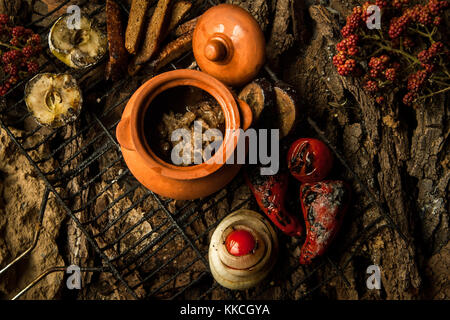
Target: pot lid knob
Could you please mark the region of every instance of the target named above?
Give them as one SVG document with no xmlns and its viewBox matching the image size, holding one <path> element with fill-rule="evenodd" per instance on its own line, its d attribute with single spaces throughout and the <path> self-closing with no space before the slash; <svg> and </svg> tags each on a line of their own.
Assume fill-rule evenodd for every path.
<svg viewBox="0 0 450 320">
<path fill-rule="evenodd" d="M 231 86 L 239 86 L 250 82 L 258 73 L 264 63 L 265 57 L 265 42 L 264 35 L 257 21 L 244 9 L 236 5 L 226 4 L 222 4 L 213 7 L 206 11 L 199 19 L 195 28 L 193 38 L 193 50 L 196 61 L 201 70 L 211 75 L 220 80 L 224 83 Z"/>
</svg>

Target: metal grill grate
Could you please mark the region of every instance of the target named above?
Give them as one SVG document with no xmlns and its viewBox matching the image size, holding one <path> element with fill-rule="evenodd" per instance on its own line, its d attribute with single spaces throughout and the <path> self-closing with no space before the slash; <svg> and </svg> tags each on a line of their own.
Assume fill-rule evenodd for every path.
<svg viewBox="0 0 450 320">
<path fill-rule="evenodd" d="M 247 295 L 221 288 L 211 277 L 207 260 L 208 236 L 225 215 L 249 203 L 257 209 L 253 199 L 245 199 L 232 207 L 229 197 L 244 183 L 239 175 L 225 190 L 201 200 L 185 202 L 179 207 L 172 207 L 170 199 L 164 199 L 142 187 L 131 175 L 124 162 L 115 135 L 115 128 L 120 119 L 121 111 L 133 92 L 150 75 L 142 75 L 137 81 L 126 78 L 111 86 L 101 78 L 91 81 L 89 75 L 99 69 L 99 65 L 80 71 L 70 70 L 58 61 L 48 51 L 44 53 L 45 60 L 39 71 L 71 72 L 79 81 L 86 99 L 80 119 L 75 125 L 56 129 L 37 127 L 25 130 L 23 134 L 15 134 L 11 127 L 21 127 L 31 117 L 21 96 L 26 79 L 19 83 L 7 93 L 6 98 L 17 102 L 4 106 L 1 111 L 0 124 L 33 166 L 49 191 L 54 194 L 58 202 L 81 230 L 103 262 L 102 271 L 109 272 L 136 298 L 155 298 L 174 299 L 178 298 L 209 299 L 215 291 L 221 290 L 229 299 L 259 299 L 275 283 L 283 288 L 281 297 L 285 299 L 305 298 L 336 277 L 340 277 L 349 286 L 344 271 L 365 241 L 387 228 L 401 234 L 381 205 L 371 194 L 373 204 L 381 209 L 385 216 L 376 220 L 365 228 L 353 239 L 339 238 L 328 255 L 308 267 L 286 262 L 299 260 L 294 253 L 299 244 L 281 236 L 281 252 L 274 272 L 260 287 L 248 291 Z M 57 17 L 46 26 L 36 26 L 71 1 L 64 1 L 53 11 L 29 24 L 46 40 L 48 31 Z M 370 192 L 348 166 L 334 147 L 330 145 L 349 177 L 362 186 L 362 192 Z M 192 55 L 185 55 L 169 68 L 187 67 L 193 60 Z M 144 212 L 142 216 L 123 228 L 123 224 L 137 207 Z M 126 86 L 131 93 L 121 97 L 104 109 L 108 97 L 119 92 L 125 92 Z M 198 15 L 213 3 L 205 1 L 200 5 L 196 5 L 192 16 Z M 69 193 L 65 188 L 77 179 L 82 182 L 79 189 Z M 341 265 L 335 262 L 345 252 L 351 252 L 349 259 Z M 310 118 L 309 123 L 323 140 L 327 139 Z M 210 208 L 215 211 L 213 217 L 205 222 L 204 215 Z M 308 288 L 299 296 L 294 295 L 298 288 L 305 283 Z M 104 11 L 104 5 L 90 12 L 91 17 Z M 300 269 L 302 277 L 295 280 L 290 276 Z M 346 221 L 350 221 L 359 214 L 356 209 Z M 79 7 L 89 6 L 89 1 L 79 1 Z M 107 234 L 120 230 L 112 240 Z M 68 154 L 68 149 L 75 144 L 79 145 Z M 142 227 L 151 221 L 151 230 Z M 103 209 L 98 209 L 105 198 Z M 135 83 L 135 87 L 130 90 L 129 85 Z M 58 166 L 48 166 L 53 161 Z M 128 12 L 127 8 L 122 5 L 123 11 Z M 217 210 L 221 205 L 227 209 Z M 323 273 L 326 268 L 332 272 Z M 200 223 L 205 228 L 197 228 Z M 177 250 L 169 249 L 175 245 Z"/>
</svg>

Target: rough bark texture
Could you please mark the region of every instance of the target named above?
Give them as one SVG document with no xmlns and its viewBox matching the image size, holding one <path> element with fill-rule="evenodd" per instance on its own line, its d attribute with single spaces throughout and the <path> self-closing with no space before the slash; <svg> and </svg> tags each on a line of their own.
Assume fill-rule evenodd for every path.
<svg viewBox="0 0 450 320">
<path fill-rule="evenodd" d="M 33 238 L 39 226 L 39 211 L 43 197 L 45 188 L 44 184 L 26 158 L 19 151 L 4 130 L 0 129 L 0 264 L 2 268 L 33 244 Z M 45 212 L 39 238 L 36 246 L 33 251 L 5 273 L 0 280 L 0 295 L 2 299 L 6 298 L 10 299 L 39 275 L 49 268 L 56 266 L 64 266 L 65 264 L 57 245 L 57 240 L 60 234 L 61 226 L 65 217 L 64 213 L 58 205 L 54 197 L 50 197 Z M 53 273 L 41 281 L 38 286 L 24 295 L 24 299 L 51 299 L 58 298 L 63 284 L 63 273 Z M 47 151 L 44 145 L 32 155 L 38 155 Z M 12 130 L 18 138 L 25 133 L 18 130 Z M 54 162 L 50 161 L 45 164 L 47 169 L 54 167 Z M 31 145 L 36 142 L 36 138 L 28 141 Z"/>
<path fill-rule="evenodd" d="M 331 1 L 331 10 L 319 5 L 311 6 L 308 10 L 315 25 L 314 36 L 304 55 L 300 55 L 295 63 L 285 66 L 286 78 L 295 84 L 307 103 L 310 116 L 320 123 L 333 144 L 343 151 L 343 155 L 348 164 L 368 187 L 378 206 L 363 210 L 360 216 L 364 225 L 381 215 L 387 222 L 391 220 L 400 232 L 383 232 L 369 241 L 366 247 L 369 262 L 381 265 L 384 290 L 382 295 L 389 299 L 410 299 L 430 296 L 424 291 L 423 283 L 430 280 L 422 275 L 426 265 L 432 261 L 437 262 L 433 254 L 442 255 L 448 254 L 445 248 L 449 240 L 448 219 L 448 184 L 449 180 L 448 157 L 448 96 L 435 99 L 431 104 L 419 106 L 414 109 L 400 105 L 395 97 L 391 96 L 387 107 L 383 108 L 375 105 L 372 98 L 364 92 L 358 80 L 340 77 L 331 64 L 335 44 L 340 40 L 337 11 L 344 18 L 351 7 L 340 1 Z M 337 296 L 343 298 L 364 298 L 354 285 L 362 266 L 355 265 L 355 258 L 345 271 L 346 276 L 352 286 L 343 291 L 340 284 L 336 286 Z M 448 296 L 448 284 L 434 273 L 435 278 L 441 279 L 439 294 L 432 290 L 434 298 Z M 372 200 L 362 197 L 363 206 L 371 204 Z M 405 239 L 400 238 L 399 233 L 404 235 Z M 433 265 L 432 270 L 440 269 Z"/>
<path fill-rule="evenodd" d="M 268 40 L 266 49 L 268 62 L 270 65 L 277 66 L 279 56 L 293 45 L 294 41 L 294 36 L 289 31 L 291 30 L 289 28 L 292 20 L 291 15 L 291 0 L 277 0 L 275 9 L 275 13 L 272 26 L 271 32 Z"/>
<path fill-rule="evenodd" d="M 270 1 L 266 0 L 227 0 L 226 3 L 234 4 L 239 6 L 251 13 L 253 17 L 257 20 L 263 31 L 266 31 L 270 21 L 269 19 L 270 9 Z"/>
</svg>

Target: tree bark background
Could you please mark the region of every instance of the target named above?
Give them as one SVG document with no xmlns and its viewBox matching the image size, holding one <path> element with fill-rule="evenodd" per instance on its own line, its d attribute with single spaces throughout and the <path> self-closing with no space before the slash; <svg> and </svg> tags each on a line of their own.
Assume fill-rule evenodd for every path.
<svg viewBox="0 0 450 320">
<path fill-rule="evenodd" d="M 397 232 L 384 232 L 367 243 L 367 257 L 372 263 L 382 265 L 383 291 L 378 296 L 393 299 L 434 298 L 450 298 L 449 291 L 448 269 L 442 268 L 442 264 L 448 263 L 449 217 L 448 213 L 449 157 L 448 136 L 449 132 L 448 105 L 448 96 L 439 96 L 430 103 L 413 108 L 402 106 L 398 97 L 390 96 L 387 106 L 382 108 L 374 104 L 373 99 L 363 91 L 359 80 L 338 76 L 331 60 L 335 52 L 335 45 L 341 38 L 339 31 L 345 18 L 357 1 L 343 1 L 335 0 L 326 5 L 309 5 L 307 15 L 312 22 L 296 28 L 306 28 L 314 30 L 311 42 L 291 55 L 296 55 L 295 59 L 280 59 L 287 62 L 279 68 L 284 71 L 284 79 L 296 86 L 304 100 L 304 111 L 319 124 L 331 141 L 342 153 L 349 166 L 369 188 L 370 192 L 385 210 L 371 208 L 364 210 L 364 205 L 370 205 L 370 200 L 363 196 L 358 201 L 363 204 L 360 216 L 362 226 L 380 216 L 388 216 L 406 238 L 402 239 Z M 337 283 L 336 289 L 338 298 L 363 298 L 365 294 L 355 286 L 343 291 Z M 344 272 L 351 284 L 357 283 L 357 269 L 363 267 L 352 262 Z M 432 281 L 429 275 L 442 279 L 438 285 Z M 303 133 L 311 133 L 306 124 Z M 356 191 L 362 186 L 354 185 Z M 439 254 L 441 261 L 435 258 Z"/>
</svg>

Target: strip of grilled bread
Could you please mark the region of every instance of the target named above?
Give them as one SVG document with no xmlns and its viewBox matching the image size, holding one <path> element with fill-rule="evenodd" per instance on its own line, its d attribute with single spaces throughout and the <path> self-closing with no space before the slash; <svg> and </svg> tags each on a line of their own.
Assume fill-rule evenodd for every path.
<svg viewBox="0 0 450 320">
<path fill-rule="evenodd" d="M 123 28 L 120 9 L 117 3 L 113 0 L 106 0 L 106 9 L 107 31 L 109 50 L 109 60 L 106 69 L 106 79 L 110 79 L 116 82 L 126 71 L 128 54 L 124 45 Z"/>
<path fill-rule="evenodd" d="M 146 13 L 150 2 L 150 0 L 133 0 L 131 6 L 128 22 L 125 35 L 125 46 L 127 50 L 130 54 L 136 54 L 140 43 L 140 41 L 144 27 Z"/>
<path fill-rule="evenodd" d="M 157 51 L 159 47 L 161 42 L 166 34 L 166 29 L 170 20 L 171 9 L 172 5 L 172 0 L 158 0 L 158 2 L 155 10 L 148 25 L 144 42 L 141 49 L 137 54 L 135 64 L 142 64 L 150 60 L 154 56 Z"/>
<path fill-rule="evenodd" d="M 184 0 L 181 0 L 174 3 L 172 10 L 171 16 L 167 30 L 169 32 L 175 28 L 181 22 L 183 18 L 185 18 L 192 6 L 192 3 Z"/>
<path fill-rule="evenodd" d="M 196 17 L 180 25 L 176 28 L 175 28 L 173 32 L 174 36 L 178 37 L 184 34 L 194 30 L 199 17 Z"/>
<path fill-rule="evenodd" d="M 161 51 L 157 57 L 152 63 L 154 67 L 154 72 L 156 72 L 168 64 L 181 56 L 187 52 L 192 49 L 192 44 L 193 30 L 168 43 Z"/>
</svg>

